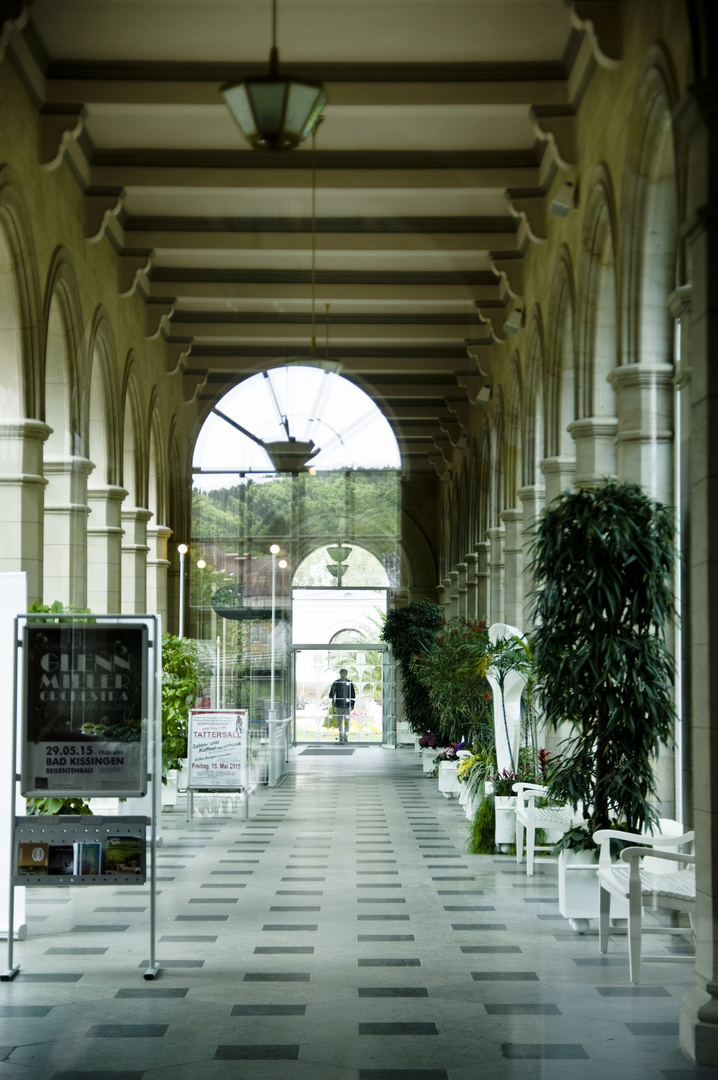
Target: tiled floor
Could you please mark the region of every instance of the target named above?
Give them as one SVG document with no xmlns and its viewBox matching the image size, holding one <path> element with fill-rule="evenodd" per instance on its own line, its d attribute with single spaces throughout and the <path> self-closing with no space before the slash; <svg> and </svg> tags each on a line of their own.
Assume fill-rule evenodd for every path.
<svg viewBox="0 0 718 1080">
<path fill-rule="evenodd" d="M 163 971 L 153 983 L 141 978 L 148 959 L 149 894 L 146 887 L 39 890 L 29 894 L 29 936 L 15 951 L 22 970 L 13 982 L 0 984 L 0 1080 L 94 1080 L 199 1080 L 478 1080 L 576 1080 L 717 1080 L 718 1072 L 693 1068 L 677 1048 L 677 1024 L 681 998 L 691 986 L 690 965 L 646 964 L 640 988 L 629 986 L 625 942 L 613 940 L 608 958 L 600 958 L 596 935 L 576 936 L 557 912 L 555 863 L 542 859 L 539 874 L 529 881 L 513 859 L 465 855 L 466 822 L 459 804 L 443 799 L 411 751 L 359 747 L 352 753 L 293 751 L 289 777 L 279 789 L 261 789 L 250 801 L 250 820 L 245 824 L 227 801 L 202 802 L 191 825 L 180 812 L 166 815 L 159 858 L 158 953 Z"/>
</svg>

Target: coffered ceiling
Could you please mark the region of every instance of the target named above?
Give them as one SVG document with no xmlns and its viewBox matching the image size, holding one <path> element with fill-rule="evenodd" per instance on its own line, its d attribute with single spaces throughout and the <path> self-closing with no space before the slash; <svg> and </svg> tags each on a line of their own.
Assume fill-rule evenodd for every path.
<svg viewBox="0 0 718 1080">
<path fill-rule="evenodd" d="M 87 242 L 111 243 L 118 254 L 120 293 L 138 292 L 146 304 L 146 334 L 167 340 L 167 377 L 183 379 L 186 400 L 196 397 L 206 409 L 231 386 L 266 366 L 311 356 L 312 176 L 316 176 L 316 351 L 374 396 L 394 426 L 408 470 L 439 470 L 465 434 L 470 412 L 487 382 L 488 356 L 523 288 L 523 258 L 529 246 L 547 237 L 547 193 L 557 179 L 571 179 L 575 158 L 574 118 L 598 57 L 609 63 L 616 2 L 566 4 L 563 0 L 277 0 L 280 69 L 324 82 L 329 99 L 313 152 L 310 138 L 295 151 L 270 153 L 249 148 L 218 91 L 223 82 L 267 71 L 271 32 L 271 0 L 33 0 L 11 53 L 41 114 L 40 154 L 44 168 L 70 167 L 85 197 Z"/>
</svg>

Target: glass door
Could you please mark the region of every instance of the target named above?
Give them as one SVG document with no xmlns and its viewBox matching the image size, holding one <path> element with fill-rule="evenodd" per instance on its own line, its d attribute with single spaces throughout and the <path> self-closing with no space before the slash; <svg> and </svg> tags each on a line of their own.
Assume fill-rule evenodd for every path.
<svg viewBox="0 0 718 1080">
<path fill-rule="evenodd" d="M 362 643 L 353 644 L 293 646 L 295 679 L 294 686 L 294 742 L 336 743 L 339 737 L 338 724 L 330 697 L 330 688 L 342 669 L 346 669 L 348 679 L 354 684 L 355 700 L 350 716 L 348 742 L 357 744 L 386 742 L 385 691 L 387 665 L 385 659 L 388 647 L 384 644 Z M 395 743 L 395 723 L 390 722 L 394 735 L 389 744 Z"/>
</svg>

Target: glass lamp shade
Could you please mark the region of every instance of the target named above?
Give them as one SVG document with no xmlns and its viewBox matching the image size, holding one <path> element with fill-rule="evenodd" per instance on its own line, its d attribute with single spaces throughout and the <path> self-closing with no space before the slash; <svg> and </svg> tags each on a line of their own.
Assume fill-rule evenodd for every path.
<svg viewBox="0 0 718 1080">
<path fill-rule="evenodd" d="M 253 147 L 272 150 L 285 150 L 294 148 L 311 133 L 327 101 L 327 97 L 322 84 L 280 75 L 277 71 L 277 59 L 274 54 L 270 59 L 270 73 L 264 77 L 251 77 L 235 83 L 228 83 L 221 87 L 221 93 L 243 134 Z"/>
</svg>

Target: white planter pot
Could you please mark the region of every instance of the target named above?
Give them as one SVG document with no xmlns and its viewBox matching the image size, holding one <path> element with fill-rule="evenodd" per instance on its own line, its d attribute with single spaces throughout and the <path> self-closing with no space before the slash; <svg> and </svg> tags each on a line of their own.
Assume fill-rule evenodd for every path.
<svg viewBox="0 0 718 1080">
<path fill-rule="evenodd" d="M 397 745 L 401 746 L 407 744 L 412 745 L 414 742 L 414 735 L 408 723 L 404 721 L 399 721 L 397 724 Z"/>
<path fill-rule="evenodd" d="M 500 850 L 507 851 L 515 841 L 515 816 L 516 796 L 494 796 L 495 815 L 496 819 L 495 830 L 495 841 Z"/>
<path fill-rule="evenodd" d="M 438 751 L 433 748 L 423 748 L 421 756 L 423 773 L 428 774 L 433 772 L 435 762 L 434 760 Z"/>
<path fill-rule="evenodd" d="M 458 797 L 460 794 L 460 785 L 457 777 L 458 761 L 446 761 L 439 764 L 438 784 L 439 790 L 446 798 Z"/>
<path fill-rule="evenodd" d="M 162 792 L 161 799 L 163 807 L 173 807 L 177 804 L 178 790 L 178 770 L 168 770 L 167 775 L 167 783 L 162 785 Z"/>
<path fill-rule="evenodd" d="M 598 864 L 593 851 L 573 851 L 569 849 L 560 852 L 558 862 L 559 900 L 559 912 L 570 921 L 572 928 L 579 933 L 585 933 L 589 928 L 589 920 L 599 918 L 599 889 L 597 873 Z M 611 919 L 628 918 L 628 904 L 612 897 L 611 904 Z"/>
</svg>

